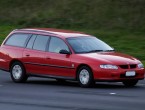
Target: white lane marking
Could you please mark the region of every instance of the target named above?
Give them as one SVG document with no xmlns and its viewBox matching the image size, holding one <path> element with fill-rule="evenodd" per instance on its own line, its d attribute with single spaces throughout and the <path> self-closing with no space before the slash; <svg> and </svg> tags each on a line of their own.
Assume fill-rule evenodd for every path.
<svg viewBox="0 0 145 110">
<path fill-rule="evenodd" d="M 111 95 L 116 95 L 116 93 L 108 93 Z"/>
<path fill-rule="evenodd" d="M 137 83 L 137 85 L 144 86 L 145 84 L 145 83 Z M 123 82 L 117 82 L 115 83 L 121 84 Z"/>
<path fill-rule="evenodd" d="M 0 88 L 2 86 L 4 86 L 0 84 Z"/>
<path fill-rule="evenodd" d="M 136 84 L 139 85 L 144 86 L 145 84 Z"/>
</svg>

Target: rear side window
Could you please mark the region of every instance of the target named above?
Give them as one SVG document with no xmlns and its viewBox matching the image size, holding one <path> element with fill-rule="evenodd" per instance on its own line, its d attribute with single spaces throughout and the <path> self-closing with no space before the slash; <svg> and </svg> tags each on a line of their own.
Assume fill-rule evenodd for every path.
<svg viewBox="0 0 145 110">
<path fill-rule="evenodd" d="M 37 35 L 33 35 L 30 39 L 27 45 L 27 48 L 32 49 L 33 45 Z"/>
<path fill-rule="evenodd" d="M 27 41 L 29 37 L 29 34 L 14 34 L 10 36 L 7 40 L 5 44 L 8 45 L 21 47 L 25 47 Z"/>
<path fill-rule="evenodd" d="M 34 43 L 33 48 L 33 49 L 43 51 L 47 50 L 46 49 L 46 48 L 49 38 L 49 36 L 37 35 L 37 36 Z"/>
</svg>

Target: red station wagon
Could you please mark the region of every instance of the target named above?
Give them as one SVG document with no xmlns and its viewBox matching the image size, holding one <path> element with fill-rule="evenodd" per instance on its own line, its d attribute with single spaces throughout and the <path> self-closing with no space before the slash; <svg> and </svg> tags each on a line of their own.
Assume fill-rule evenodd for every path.
<svg viewBox="0 0 145 110">
<path fill-rule="evenodd" d="M 137 84 L 138 80 L 144 79 L 144 75 L 145 73 L 143 64 L 137 59 L 131 56 L 116 52 L 108 45 L 102 41 L 97 38 L 93 36 L 82 33 L 64 30 L 44 28 L 34 28 L 32 29 L 18 29 L 11 32 L 1 45 L 0 50 L 0 69 L 5 70 L 10 72 L 12 80 L 17 83 L 25 82 L 29 76 L 45 77 L 54 78 L 60 81 L 65 80 L 77 80 L 81 87 L 88 87 L 93 85 L 97 81 L 109 81 L 122 82 L 126 86 L 133 86 Z"/>
</svg>

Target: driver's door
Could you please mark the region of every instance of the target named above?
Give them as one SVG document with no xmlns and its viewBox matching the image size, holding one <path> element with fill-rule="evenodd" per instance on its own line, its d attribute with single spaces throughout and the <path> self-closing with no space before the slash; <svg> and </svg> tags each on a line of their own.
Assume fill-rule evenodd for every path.
<svg viewBox="0 0 145 110">
<path fill-rule="evenodd" d="M 48 70 L 50 75 L 62 77 L 71 77 L 73 76 L 73 72 L 72 72 L 74 68 L 72 67 L 71 60 L 71 54 L 62 54 L 58 53 L 61 52 L 59 51 L 63 49 L 64 50 L 70 51 L 68 47 L 65 42 L 61 39 L 56 37 L 51 37 L 50 41 L 49 46 L 48 52 L 46 52 L 46 59 L 47 63 L 49 66 Z"/>
</svg>

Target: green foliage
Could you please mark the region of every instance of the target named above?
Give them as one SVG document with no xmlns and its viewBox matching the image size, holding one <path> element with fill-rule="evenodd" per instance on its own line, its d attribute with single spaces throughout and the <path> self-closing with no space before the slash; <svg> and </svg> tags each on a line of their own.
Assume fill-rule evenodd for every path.
<svg viewBox="0 0 145 110">
<path fill-rule="evenodd" d="M 144 65 L 145 67 L 145 61 L 142 61 Z"/>
<path fill-rule="evenodd" d="M 26 26 L 28 27 L 28 26 L 55 27 L 59 28 L 63 27 L 68 28 L 76 28 L 99 29 L 108 29 L 139 30 L 144 30 L 145 28 L 145 0 L 24 0 L 1 0 L 0 3 L 0 22 L 3 23 L 3 22 L 8 23 Z"/>
<path fill-rule="evenodd" d="M 4 39 L 10 32 L 11 31 L 16 28 L 15 26 L 3 25 L 1 25 L 0 28 L 0 45 Z"/>
</svg>

